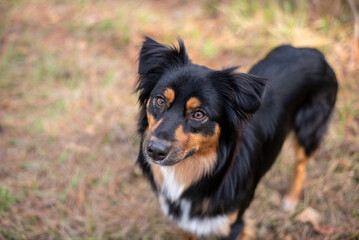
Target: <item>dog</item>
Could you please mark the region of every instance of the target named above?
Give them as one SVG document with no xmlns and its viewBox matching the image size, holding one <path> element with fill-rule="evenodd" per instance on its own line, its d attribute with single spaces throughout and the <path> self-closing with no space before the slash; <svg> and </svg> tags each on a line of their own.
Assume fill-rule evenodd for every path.
<svg viewBox="0 0 359 240">
<path fill-rule="evenodd" d="M 238 72 L 236 67 L 215 70 L 192 63 L 187 54 L 183 41 L 178 37 L 178 46 L 165 46 L 145 36 L 139 55 L 138 80 L 137 91 L 140 108 L 138 130 L 141 140 L 137 162 L 150 183 L 159 200 L 163 213 L 181 229 L 198 236 L 206 236 L 213 235 L 220 239 L 235 239 L 240 236 L 244 228 L 243 214 L 252 201 L 257 184 L 274 162 L 288 134 L 294 132 L 296 143 L 296 157 L 292 181 L 284 197 L 284 207 L 288 210 L 293 210 L 299 200 L 308 160 L 318 147 L 325 133 L 335 105 L 338 84 L 334 72 L 320 52 L 312 48 L 297 48 L 287 45 L 280 46 L 272 50 L 267 56 L 252 67 L 248 74 Z"/>
</svg>

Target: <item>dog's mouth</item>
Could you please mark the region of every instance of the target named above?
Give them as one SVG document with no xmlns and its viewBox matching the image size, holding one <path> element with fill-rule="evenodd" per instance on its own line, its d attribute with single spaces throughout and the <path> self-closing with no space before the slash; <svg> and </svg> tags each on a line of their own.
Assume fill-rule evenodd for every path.
<svg viewBox="0 0 359 240">
<path fill-rule="evenodd" d="M 149 140 L 144 142 L 142 148 L 143 154 L 146 161 L 150 163 L 155 164 L 162 166 L 172 166 L 185 159 L 195 154 L 197 151 L 196 149 L 192 149 L 188 151 L 185 151 L 178 146 L 178 144 L 156 139 L 157 140 Z"/>
</svg>

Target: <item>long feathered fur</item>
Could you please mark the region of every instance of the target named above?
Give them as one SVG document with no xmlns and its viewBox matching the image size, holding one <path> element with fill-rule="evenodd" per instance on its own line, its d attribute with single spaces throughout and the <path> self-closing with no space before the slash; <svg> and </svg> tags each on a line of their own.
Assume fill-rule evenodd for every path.
<svg viewBox="0 0 359 240">
<path fill-rule="evenodd" d="M 236 213 L 236 219 L 231 223 L 229 235 L 225 236 L 219 235 L 224 239 L 234 239 L 242 231 L 243 225 L 242 215 L 252 200 L 256 186 L 261 178 L 274 162 L 288 133 L 293 130 L 309 156 L 317 148 L 323 136 L 335 103 L 337 86 L 335 74 L 320 52 L 310 48 L 297 49 L 290 46 L 283 46 L 276 48 L 250 70 L 249 74 L 235 72 L 237 67 L 228 68 L 221 70 L 213 70 L 192 63 L 188 57 L 182 40 L 178 39 L 179 47 L 162 45 L 146 37 L 140 52 L 137 91 L 139 95 L 140 113 L 138 124 L 141 138 L 141 145 L 137 162 L 151 183 L 154 190 L 164 202 L 169 215 L 172 220 L 180 222 L 187 202 L 190 203 L 189 219 L 204 219 Z M 183 103 L 192 97 L 197 97 L 208 110 L 209 121 L 213 122 L 212 126 L 219 125 L 220 134 L 216 151 L 216 162 L 210 173 L 205 174 L 182 192 L 177 200 L 168 199 L 155 181 L 153 170 L 143 151 L 145 132 L 149 126 L 147 116 L 148 112 L 147 105 L 152 93 L 164 86 L 168 86 Z M 176 118 L 168 116 L 156 121 L 172 121 L 184 129 L 189 120 L 178 118 L 183 112 L 178 106 L 168 110 L 178 114 Z M 210 133 L 205 129 L 188 127 L 183 134 L 200 133 L 205 137 Z"/>
</svg>

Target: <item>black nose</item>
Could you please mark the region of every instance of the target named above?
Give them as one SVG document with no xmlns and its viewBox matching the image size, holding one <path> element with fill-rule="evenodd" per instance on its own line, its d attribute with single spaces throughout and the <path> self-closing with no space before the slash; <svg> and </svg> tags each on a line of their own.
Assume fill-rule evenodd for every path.
<svg viewBox="0 0 359 240">
<path fill-rule="evenodd" d="M 168 143 L 164 141 L 160 140 L 151 140 L 148 145 L 147 150 L 148 155 L 154 160 L 156 161 L 160 161 L 166 158 L 170 150 L 170 147 Z"/>
</svg>

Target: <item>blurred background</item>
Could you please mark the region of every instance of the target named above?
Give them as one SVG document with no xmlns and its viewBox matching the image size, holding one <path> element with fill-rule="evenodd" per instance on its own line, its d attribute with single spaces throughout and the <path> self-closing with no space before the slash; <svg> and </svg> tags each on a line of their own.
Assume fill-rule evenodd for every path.
<svg viewBox="0 0 359 240">
<path fill-rule="evenodd" d="M 260 0 L 256 1 L 230 0 L 217 1 L 211 0 L 191 1 L 187 0 L 133 1 L 106 0 L 102 1 L 80 0 L 48 0 L 26 1 L 7 0 L 0 3 L 0 239 L 179 239 L 180 232 L 163 217 L 156 199 L 135 163 L 139 141 L 136 129 L 138 106 L 135 92 L 138 54 L 143 37 L 147 35 L 165 44 L 175 43 L 178 35 L 185 41 L 190 58 L 196 63 L 219 69 L 223 66 L 239 65 L 244 73 L 271 49 L 280 44 L 315 47 L 322 51 L 337 74 L 340 86 L 335 115 L 324 142 L 309 165 L 303 198 L 295 213 L 290 215 L 281 209 L 281 196 L 290 178 L 293 160 L 290 144 L 286 144 L 276 163 L 260 184 L 248 214 L 255 223 L 258 239 L 359 239 L 359 63 L 356 59 L 354 32 L 355 16 L 347 0 Z M 359 2 L 351 2 L 359 9 Z"/>
</svg>

